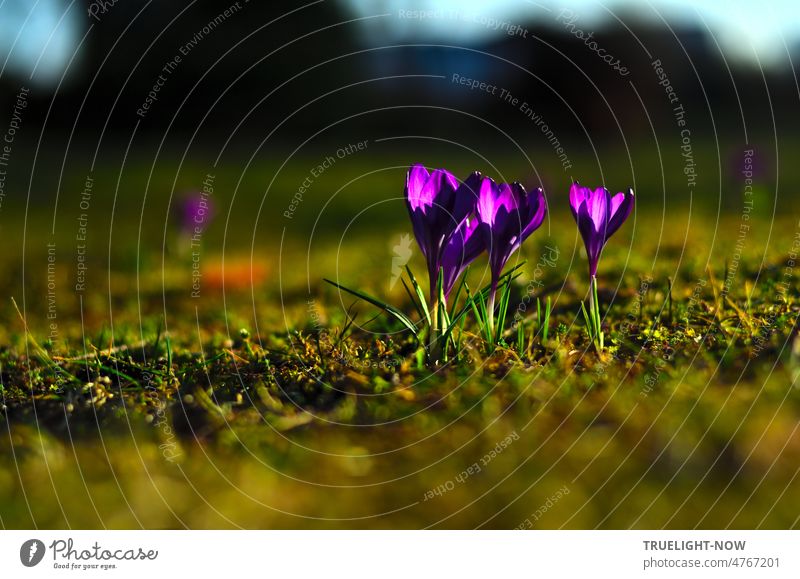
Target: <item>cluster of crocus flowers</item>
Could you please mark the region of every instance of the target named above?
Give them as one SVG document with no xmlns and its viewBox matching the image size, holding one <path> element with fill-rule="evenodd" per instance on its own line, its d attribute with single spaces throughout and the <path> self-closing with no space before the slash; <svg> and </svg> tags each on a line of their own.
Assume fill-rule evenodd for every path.
<svg viewBox="0 0 800 579">
<path fill-rule="evenodd" d="M 504 271 L 511 257 L 528 237 L 543 224 L 548 208 L 542 188 L 526 191 L 520 183 L 499 183 L 475 171 L 462 182 L 444 168 L 431 171 L 416 163 L 407 172 L 405 198 L 416 240 L 426 261 L 429 278 L 429 294 L 427 298 L 410 269 L 406 267 L 414 292 L 403 282 L 416 309 L 421 316 L 422 324 L 415 323 L 406 313 L 363 292 L 345 287 L 334 281 L 325 280 L 334 286 L 378 307 L 403 325 L 422 346 L 424 336 L 428 337 L 427 352 L 429 360 L 446 362 L 451 345 L 460 350 L 453 337 L 453 330 L 469 310 L 473 312 L 489 352 L 502 339 L 506 312 L 517 267 Z M 604 187 L 589 189 L 575 182 L 568 195 L 572 212 L 584 242 L 589 263 L 590 285 L 589 310 L 582 304 L 588 332 L 599 352 L 603 350 L 603 335 L 597 297 L 597 272 L 600 256 L 607 241 L 628 218 L 634 207 L 634 191 L 613 195 Z M 466 289 L 466 295 L 458 310 L 454 304 L 449 311 L 447 305 L 453 290 L 469 265 L 486 251 L 492 283 L 472 294 L 464 278 L 451 301 L 458 305 L 461 290 Z M 518 345 L 522 352 L 523 333 L 518 325 Z M 544 320 L 546 326 L 550 309 L 549 298 Z M 501 288 L 499 307 L 494 303 Z"/>
<path fill-rule="evenodd" d="M 604 348 L 604 341 L 597 299 L 597 282 L 596 277 L 599 260 L 604 247 L 608 240 L 621 226 L 629 216 L 634 206 L 634 194 L 632 189 L 612 195 L 605 187 L 591 189 L 576 182 L 571 186 L 569 198 L 572 213 L 584 242 L 588 260 L 590 278 L 589 311 L 583 310 L 590 336 L 600 351 Z"/>
<path fill-rule="evenodd" d="M 502 339 L 504 322 L 511 294 L 511 282 L 519 265 L 504 272 L 511 257 L 528 237 L 543 224 L 548 209 L 542 188 L 526 191 L 520 183 L 499 183 L 475 171 L 462 181 L 445 169 L 428 170 L 421 163 L 409 167 L 406 179 L 405 198 L 416 240 L 425 259 L 429 278 L 428 298 L 407 265 L 406 269 L 413 291 L 402 281 L 416 310 L 420 315 L 421 323 L 414 322 L 407 314 L 373 296 L 326 279 L 328 283 L 377 307 L 399 322 L 423 345 L 426 335 L 428 360 L 447 362 L 451 344 L 458 353 L 459 347 L 452 334 L 460 321 L 462 330 L 466 312 L 472 310 L 489 352 Z M 570 189 L 569 200 L 572 212 L 584 242 L 589 263 L 590 285 L 589 310 L 582 304 L 588 332 L 599 352 L 603 350 L 603 335 L 597 297 L 597 272 L 600 256 L 607 241 L 628 218 L 634 207 L 634 191 L 612 195 L 606 188 L 589 189 L 575 182 Z M 462 276 L 469 265 L 485 251 L 488 255 L 491 284 L 473 294 Z M 518 346 L 523 351 L 523 326 L 517 325 Z M 460 277 L 462 281 L 452 300 L 453 304 L 449 312 L 447 305 Z M 466 297 L 457 310 L 461 290 L 466 289 Z M 549 298 L 544 320 L 546 326 L 550 310 Z M 499 307 L 494 303 L 501 288 Z M 542 334 L 546 340 L 546 327 Z"/>
<path fill-rule="evenodd" d="M 499 183 L 475 171 L 462 183 L 450 172 L 440 168 L 430 172 L 424 166 L 417 164 L 408 169 L 405 196 L 416 239 L 426 260 L 429 277 L 432 324 L 435 333 L 439 308 L 443 308 L 456 282 L 469 264 L 486 250 L 488 257 L 491 281 L 482 319 L 478 307 L 475 311 L 491 345 L 497 333 L 494 320 L 496 294 L 505 268 L 511 256 L 542 223 L 548 207 L 541 187 L 528 193 L 519 183 Z M 571 187 L 569 197 L 570 207 L 584 242 L 589 264 L 590 286 L 588 311 L 582 307 L 590 337 L 600 351 L 605 347 L 597 298 L 597 267 L 605 244 L 627 219 L 634 206 L 634 191 L 613 195 L 604 187 L 592 189 L 575 182 Z"/>
<path fill-rule="evenodd" d="M 486 307 L 487 319 L 481 321 L 488 326 L 487 335 L 494 336 L 494 303 L 503 270 L 511 256 L 528 236 L 542 224 L 547 210 L 544 194 L 540 188 L 527 193 L 520 183 L 499 183 L 475 171 L 461 183 L 447 170 L 439 169 L 429 172 L 423 165 L 415 164 L 408 170 L 405 197 L 416 239 L 425 258 L 429 275 L 432 333 L 434 340 L 438 323 L 437 312 L 446 307 L 446 302 L 456 282 L 469 264 L 485 251 L 488 253 L 491 276 L 491 284 Z"/>
</svg>

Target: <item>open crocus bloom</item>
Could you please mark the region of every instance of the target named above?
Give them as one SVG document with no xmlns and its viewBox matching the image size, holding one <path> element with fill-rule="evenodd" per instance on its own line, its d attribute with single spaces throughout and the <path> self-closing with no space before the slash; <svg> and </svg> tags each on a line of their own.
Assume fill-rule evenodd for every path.
<svg viewBox="0 0 800 579">
<path fill-rule="evenodd" d="M 429 173 L 424 166 L 415 163 L 408 171 L 405 196 L 415 236 L 426 261 L 429 275 L 432 301 L 436 300 L 435 290 L 440 268 L 444 269 L 443 287 L 447 295 L 463 269 L 482 252 L 483 246 L 475 234 L 475 229 L 466 219 L 474 213 L 480 179 L 480 174 L 474 173 L 462 184 L 451 173 L 443 169 L 437 169 Z"/>
<path fill-rule="evenodd" d="M 489 253 L 489 263 L 492 276 L 492 288 L 495 289 L 503 269 L 511 255 L 520 247 L 523 241 L 541 225 L 546 215 L 547 206 L 541 187 L 527 193 L 520 183 L 497 183 L 487 176 L 481 183 L 477 208 L 480 231 Z"/>
<path fill-rule="evenodd" d="M 612 195 L 604 186 L 593 190 L 576 182 L 571 185 L 569 200 L 572 212 L 584 242 L 588 257 L 590 274 L 592 277 L 596 276 L 598 263 L 604 246 L 609 238 L 615 233 L 629 216 L 634 206 L 634 193 L 631 188 L 626 194 L 622 192 Z"/>
</svg>

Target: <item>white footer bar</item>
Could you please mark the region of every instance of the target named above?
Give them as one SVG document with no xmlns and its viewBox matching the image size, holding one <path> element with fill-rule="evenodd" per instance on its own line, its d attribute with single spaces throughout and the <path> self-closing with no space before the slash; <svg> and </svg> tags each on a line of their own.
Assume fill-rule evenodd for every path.
<svg viewBox="0 0 800 579">
<path fill-rule="evenodd" d="M 580 577 L 675 577 L 748 577 L 800 577 L 800 532 L 796 531 L 69 531 L 4 531 L 0 533 L 0 564 L 4 577 L 164 577 L 168 573 L 181 573 L 180 577 L 236 577 L 230 573 L 258 572 L 259 577 L 318 577 L 326 579 L 457 577 Z"/>
</svg>

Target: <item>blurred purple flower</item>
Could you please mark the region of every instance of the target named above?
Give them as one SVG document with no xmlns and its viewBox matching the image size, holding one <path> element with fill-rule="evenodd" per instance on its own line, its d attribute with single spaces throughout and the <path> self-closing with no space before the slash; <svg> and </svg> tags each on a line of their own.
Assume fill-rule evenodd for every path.
<svg viewBox="0 0 800 579">
<path fill-rule="evenodd" d="M 569 200 L 572 212 L 577 224 L 585 245 L 589 263 L 590 276 L 595 277 L 600 256 L 604 246 L 608 240 L 619 228 L 629 216 L 634 206 L 634 193 L 632 189 L 625 193 L 621 192 L 612 196 L 606 188 L 602 187 L 592 190 L 576 182 L 571 185 Z"/>
<path fill-rule="evenodd" d="M 203 231 L 214 216 L 214 205 L 208 195 L 200 192 L 196 192 L 188 195 L 181 200 L 180 213 L 181 226 L 184 232 L 194 233 L 199 226 L 200 231 Z"/>
<path fill-rule="evenodd" d="M 503 269 L 511 255 L 518 249 L 528 236 L 542 224 L 548 210 L 542 189 L 538 188 L 528 193 L 520 183 L 497 183 L 487 176 L 481 183 L 477 208 L 480 233 L 489 252 L 489 262 L 492 278 L 492 296 L 495 291 Z"/>
<path fill-rule="evenodd" d="M 480 174 L 474 173 L 462 184 L 449 172 L 443 169 L 437 169 L 429 173 L 422 164 L 414 164 L 408 170 L 405 196 L 415 237 L 426 260 L 430 283 L 431 302 L 436 303 L 436 285 L 440 268 L 444 268 L 443 287 L 445 295 L 449 294 L 457 278 L 466 266 L 482 252 L 483 247 L 475 235 L 475 228 L 466 219 L 474 213 Z"/>
</svg>

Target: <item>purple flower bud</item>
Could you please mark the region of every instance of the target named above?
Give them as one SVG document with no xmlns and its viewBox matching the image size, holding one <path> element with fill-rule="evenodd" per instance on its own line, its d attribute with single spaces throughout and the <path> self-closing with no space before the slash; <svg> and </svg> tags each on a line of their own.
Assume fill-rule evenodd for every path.
<svg viewBox="0 0 800 579">
<path fill-rule="evenodd" d="M 483 250 L 483 245 L 475 232 L 475 225 L 466 219 L 474 213 L 480 177 L 479 173 L 473 173 L 462 185 L 450 172 L 439 168 L 430 173 L 421 164 L 414 164 L 408 171 L 405 196 L 416 239 L 426 260 L 430 283 L 431 301 L 436 302 L 436 284 L 440 268 L 444 269 L 443 287 L 446 297 L 461 273 Z"/>
<path fill-rule="evenodd" d="M 492 278 L 492 288 L 495 289 L 504 268 L 511 255 L 519 248 L 526 238 L 542 224 L 547 211 L 546 201 L 541 187 L 527 193 L 520 183 L 497 183 L 487 176 L 481 183 L 477 208 L 477 214 L 479 222 L 479 229 L 489 252 L 489 262 Z"/>
<path fill-rule="evenodd" d="M 592 277 L 596 276 L 598 263 L 604 246 L 608 240 L 619 228 L 629 216 L 634 206 L 634 193 L 632 189 L 625 193 L 621 192 L 612 196 L 606 188 L 602 187 L 592 190 L 576 182 L 571 185 L 569 200 L 572 212 L 584 242 L 589 262 L 589 272 Z"/>
</svg>

